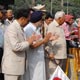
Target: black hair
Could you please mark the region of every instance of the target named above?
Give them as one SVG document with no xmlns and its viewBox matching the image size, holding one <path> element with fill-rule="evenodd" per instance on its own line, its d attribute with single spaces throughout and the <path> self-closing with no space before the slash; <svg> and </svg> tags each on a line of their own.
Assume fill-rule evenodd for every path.
<svg viewBox="0 0 80 80">
<path fill-rule="evenodd" d="M 1 9 L 0 7 L 0 12 L 3 14 L 7 13 L 6 12 L 6 10 L 5 9 Z"/>
<path fill-rule="evenodd" d="M 54 17 L 48 12 L 47 12 L 45 16 L 45 19 L 52 18 Z"/>
<path fill-rule="evenodd" d="M 28 18 L 29 14 L 30 14 L 30 10 L 28 9 L 18 9 L 15 13 L 15 18 L 18 19 L 22 17 Z"/>
<path fill-rule="evenodd" d="M 29 8 L 29 10 L 34 12 L 35 10 L 31 8 Z"/>
</svg>

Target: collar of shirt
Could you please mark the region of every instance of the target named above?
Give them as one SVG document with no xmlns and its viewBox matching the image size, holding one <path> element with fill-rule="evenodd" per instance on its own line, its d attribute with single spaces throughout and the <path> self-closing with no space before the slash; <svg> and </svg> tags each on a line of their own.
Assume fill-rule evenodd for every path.
<svg viewBox="0 0 80 80">
<path fill-rule="evenodd" d="M 37 29 L 35 25 L 33 25 L 30 21 L 29 24 L 23 29 L 26 30 L 26 28 L 30 28 L 34 31 L 38 30 Z"/>
<path fill-rule="evenodd" d="M 48 27 L 47 23 L 44 21 L 44 27 Z"/>
<path fill-rule="evenodd" d="M 55 20 L 54 20 L 56 28 L 57 27 L 59 27 L 59 25 L 57 21 Z"/>
<path fill-rule="evenodd" d="M 6 20 L 9 24 L 13 22 L 13 18 L 12 20 L 6 19 Z"/>
<path fill-rule="evenodd" d="M 14 20 L 14 21 L 16 24 L 18 29 L 21 29 L 19 30 L 24 31 L 20 24 L 19 24 L 17 20 Z"/>
<path fill-rule="evenodd" d="M 36 26 L 34 25 L 32 24 L 34 23 L 30 23 L 30 24 L 33 29 L 33 30 L 37 30 Z"/>
</svg>

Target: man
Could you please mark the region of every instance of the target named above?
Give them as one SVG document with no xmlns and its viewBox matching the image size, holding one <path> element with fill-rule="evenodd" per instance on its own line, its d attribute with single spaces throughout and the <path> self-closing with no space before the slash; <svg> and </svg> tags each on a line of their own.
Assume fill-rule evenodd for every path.
<svg viewBox="0 0 80 80">
<path fill-rule="evenodd" d="M 16 16 L 16 20 L 14 21 L 13 22 L 6 30 L 4 37 L 4 52 L 2 62 L 2 71 L 4 74 L 4 79 L 7 80 L 21 80 L 21 75 L 23 75 L 25 70 L 25 54 L 26 50 L 29 46 L 35 39 L 36 38 L 35 35 L 33 35 L 27 39 L 25 37 L 23 29 L 26 24 L 28 23 L 30 15 L 30 11 L 27 9 L 21 9 L 17 11 Z"/>
<path fill-rule="evenodd" d="M 4 40 L 4 32 L 5 26 L 2 21 L 3 21 L 3 18 L 4 14 L 3 9 L 0 9 L 0 79 L 3 80 L 4 80 L 4 78 L 2 72 L 1 64 L 2 60 L 3 52 L 4 48 L 3 50 Z"/>
<path fill-rule="evenodd" d="M 49 59 L 49 63 L 47 64 L 48 66 L 48 70 L 49 68 L 48 73 L 48 78 L 51 76 L 55 69 L 56 69 L 57 65 L 58 65 L 62 66 L 60 67 L 63 68 L 65 59 L 67 58 L 66 49 L 66 42 L 63 29 L 59 26 L 62 25 L 64 23 L 65 17 L 65 13 L 62 11 L 58 11 L 57 13 L 56 11 L 55 18 L 52 23 L 48 26 L 48 32 L 50 32 L 54 35 L 58 35 L 59 36 L 56 40 L 51 42 L 53 50 L 52 54 L 50 54 L 51 56 L 49 57 L 52 57 L 50 61 Z"/>
<path fill-rule="evenodd" d="M 28 64 L 29 62 L 28 69 L 27 68 L 26 72 L 24 76 L 24 80 L 46 80 L 45 70 L 45 66 L 44 53 L 44 48 L 43 44 L 47 43 L 49 40 L 51 36 L 51 33 L 48 33 L 44 38 L 43 40 L 42 35 L 40 32 L 40 29 L 42 25 L 43 21 L 42 20 L 42 15 L 43 15 L 41 11 L 36 11 L 32 13 L 31 17 L 30 22 L 24 29 L 25 33 L 26 33 L 26 37 L 28 37 L 32 35 L 34 33 L 38 36 L 36 41 L 32 44 L 28 51 L 27 50 L 28 54 L 27 56 L 28 58 Z"/>
<path fill-rule="evenodd" d="M 66 40 L 66 43 L 67 47 L 66 45 L 67 53 L 67 57 L 70 59 L 67 59 L 66 65 L 68 65 L 68 71 L 67 69 L 68 74 L 67 74 L 70 79 L 72 74 L 71 67 L 71 65 L 69 60 L 71 59 L 69 58 L 74 58 L 74 55 L 72 54 L 70 54 L 70 48 L 75 47 L 77 47 L 78 46 L 75 41 L 76 39 L 76 42 L 78 37 L 79 36 L 75 35 L 76 30 L 74 30 L 74 26 L 72 25 L 74 21 L 74 16 L 70 14 L 66 14 L 68 15 L 65 15 L 65 21 L 61 26 L 64 31 Z M 78 30 L 77 31 L 78 33 Z"/>
<path fill-rule="evenodd" d="M 69 14 L 67 15 L 65 15 L 65 20 L 64 24 L 61 25 L 61 26 L 63 29 L 65 33 L 66 42 L 67 46 L 67 56 L 70 57 L 69 50 L 69 48 L 73 47 L 77 47 L 77 45 L 74 45 L 70 43 L 74 40 L 72 39 L 76 36 L 74 36 L 75 30 L 72 30 L 73 26 L 72 23 L 73 25 L 74 20 L 74 16 L 73 16 Z"/>
<path fill-rule="evenodd" d="M 44 26 L 44 35 L 46 35 L 47 31 L 47 29 L 49 25 L 53 20 L 53 17 L 48 11 L 45 15 L 44 24 L 43 28 Z"/>
<path fill-rule="evenodd" d="M 4 33 L 3 26 L 4 26 L 2 22 L 1 23 L 3 16 L 2 10 L 0 10 L 0 66 L 1 68 L 1 63 L 3 52 L 3 37 Z"/>
<path fill-rule="evenodd" d="M 6 11 L 6 14 L 5 25 L 8 26 L 13 22 L 14 18 L 13 11 L 10 9 Z"/>
</svg>

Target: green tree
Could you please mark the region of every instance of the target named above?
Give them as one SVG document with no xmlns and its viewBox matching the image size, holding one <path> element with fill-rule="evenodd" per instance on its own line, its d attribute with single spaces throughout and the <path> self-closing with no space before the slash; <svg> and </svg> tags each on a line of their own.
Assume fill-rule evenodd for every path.
<svg viewBox="0 0 80 80">
<path fill-rule="evenodd" d="M 66 13 L 67 13 L 67 12 L 76 16 L 76 17 L 80 16 L 80 11 L 79 13 L 80 9 L 79 10 L 80 6 L 80 0 L 67 0 L 63 0 L 63 7 L 61 6 L 61 2 L 62 0 L 15 0 L 15 5 L 13 6 L 17 9 L 18 8 L 24 8 L 31 7 L 38 4 L 45 4 L 46 6 L 47 11 L 51 12 L 54 14 L 56 11 L 61 10 L 63 9 Z M 51 1 L 52 1 L 52 5 L 51 6 Z M 66 2 L 68 1 L 68 3 Z M 52 10 L 53 11 L 51 11 L 51 10 Z"/>
</svg>

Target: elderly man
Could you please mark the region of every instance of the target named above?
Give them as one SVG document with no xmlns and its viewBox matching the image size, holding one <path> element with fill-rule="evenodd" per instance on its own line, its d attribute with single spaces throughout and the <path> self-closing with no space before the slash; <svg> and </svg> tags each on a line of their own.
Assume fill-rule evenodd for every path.
<svg viewBox="0 0 80 80">
<path fill-rule="evenodd" d="M 64 23 L 65 17 L 65 13 L 62 11 L 58 11 L 57 13 L 56 11 L 55 17 L 53 18 L 55 18 L 52 23 L 48 26 L 48 32 L 50 32 L 54 35 L 58 35 L 59 36 L 56 40 L 51 42 L 51 43 L 53 50 L 52 54 L 48 54 L 52 56 L 49 57 L 52 57 L 48 64 L 45 65 L 48 65 L 49 68 L 48 73 L 49 73 L 48 77 L 50 77 L 56 68 L 58 64 L 59 65 L 60 65 L 63 70 L 64 62 L 65 61 L 67 61 L 65 59 L 67 58 L 66 49 L 66 42 L 64 32 L 62 28 L 59 26 L 62 25 Z"/>
</svg>

